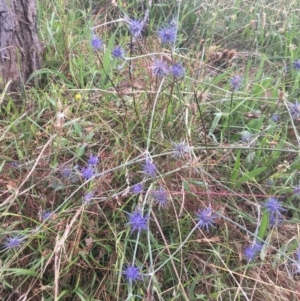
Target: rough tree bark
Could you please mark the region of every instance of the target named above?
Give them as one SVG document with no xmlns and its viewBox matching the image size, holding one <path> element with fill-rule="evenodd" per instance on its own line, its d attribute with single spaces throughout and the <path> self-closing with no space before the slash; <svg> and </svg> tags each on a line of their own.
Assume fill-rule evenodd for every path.
<svg viewBox="0 0 300 301">
<path fill-rule="evenodd" d="M 41 67 L 41 46 L 37 36 L 36 4 L 34 0 L 0 0 L 0 87 L 7 84 L 10 81 L 16 87 L 25 82 L 33 72 Z"/>
</svg>

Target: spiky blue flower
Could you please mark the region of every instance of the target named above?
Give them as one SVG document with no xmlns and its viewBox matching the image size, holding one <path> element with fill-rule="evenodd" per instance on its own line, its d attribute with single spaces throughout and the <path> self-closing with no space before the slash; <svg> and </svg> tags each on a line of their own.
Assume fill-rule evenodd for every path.
<svg viewBox="0 0 300 301">
<path fill-rule="evenodd" d="M 300 59 L 299 59 L 295 61 L 293 65 L 294 69 L 296 69 L 298 72 L 300 69 Z"/>
<path fill-rule="evenodd" d="M 10 162 L 10 167 L 13 168 L 18 168 L 20 165 L 21 164 L 17 161 L 14 161 Z"/>
<path fill-rule="evenodd" d="M 24 237 L 20 235 L 17 235 L 9 237 L 6 238 L 6 242 L 4 244 L 4 249 L 8 249 L 17 248 L 21 246 L 24 242 Z"/>
<path fill-rule="evenodd" d="M 294 194 L 298 197 L 300 197 L 300 185 L 299 185 L 295 187 L 294 188 L 293 190 Z"/>
<path fill-rule="evenodd" d="M 143 172 L 147 175 L 151 177 L 154 177 L 156 174 L 157 170 L 155 164 L 147 157 L 146 156 L 145 163 L 144 165 L 143 163 Z"/>
<path fill-rule="evenodd" d="M 300 104 L 297 99 L 295 102 L 296 103 L 289 103 L 289 105 L 288 105 L 290 113 L 293 119 L 297 119 L 300 118 Z"/>
<path fill-rule="evenodd" d="M 41 216 L 43 221 L 45 221 L 51 218 L 53 214 L 54 213 L 50 210 L 45 210 L 42 214 Z"/>
<path fill-rule="evenodd" d="M 279 114 L 278 113 L 274 113 L 271 117 L 271 119 L 270 117 L 271 121 L 275 122 L 275 123 L 279 122 L 280 118 Z"/>
<path fill-rule="evenodd" d="M 183 67 L 180 63 L 176 63 L 172 65 L 170 69 L 170 73 L 171 73 L 173 77 L 178 78 L 180 78 L 184 76 L 185 72 L 185 71 Z"/>
<path fill-rule="evenodd" d="M 129 25 L 129 30 L 131 35 L 136 38 L 140 37 L 141 35 L 145 24 L 143 20 L 136 19 L 132 19 L 126 16 L 125 19 L 126 21 Z"/>
<path fill-rule="evenodd" d="M 86 167 L 82 169 L 82 173 L 81 173 L 83 178 L 85 179 L 83 180 L 88 180 L 94 176 L 94 171 L 93 167 L 89 165 L 89 166 Z"/>
<path fill-rule="evenodd" d="M 98 164 L 99 160 L 98 156 L 95 156 L 91 154 L 88 160 L 88 164 L 94 166 Z"/>
<path fill-rule="evenodd" d="M 85 193 L 83 197 L 83 203 L 88 204 L 90 204 L 92 199 L 94 195 L 94 191 L 90 191 L 90 192 Z"/>
<path fill-rule="evenodd" d="M 165 27 L 163 27 L 157 31 L 157 33 L 159 37 L 160 38 L 162 43 L 167 44 L 172 44 L 176 41 L 177 31 L 177 26 L 174 24 L 173 24 Z"/>
<path fill-rule="evenodd" d="M 167 75 L 169 73 L 169 69 L 167 65 L 163 60 L 159 59 L 155 59 L 151 67 L 153 74 L 158 77 L 163 77 Z"/>
<path fill-rule="evenodd" d="M 190 150 L 189 146 L 183 141 L 177 143 L 175 143 L 173 149 L 173 155 L 174 157 L 184 159 L 189 152 Z"/>
<path fill-rule="evenodd" d="M 200 209 L 195 213 L 196 215 L 196 220 L 198 220 L 197 224 L 199 228 L 204 229 L 206 229 L 209 233 L 209 228 L 212 227 L 214 228 L 215 219 L 218 217 L 215 213 L 214 215 L 212 208 L 210 207 L 207 208 L 201 211 Z"/>
<path fill-rule="evenodd" d="M 119 46 L 116 46 L 112 51 L 112 57 L 116 59 L 120 59 L 124 58 L 124 54 L 125 52 L 123 48 Z"/>
<path fill-rule="evenodd" d="M 260 251 L 262 247 L 262 244 L 258 243 L 255 243 L 251 246 L 247 246 L 249 247 L 245 248 L 244 254 L 246 259 L 250 262 L 252 262 Z"/>
<path fill-rule="evenodd" d="M 102 40 L 95 35 L 93 35 L 91 43 L 92 47 L 96 50 L 101 50 L 103 46 L 103 44 Z"/>
<path fill-rule="evenodd" d="M 242 84 L 242 80 L 241 76 L 237 76 L 239 75 L 232 77 L 230 80 L 231 89 L 234 91 L 236 91 L 240 88 Z"/>
<path fill-rule="evenodd" d="M 283 207 L 281 203 L 279 202 L 277 198 L 273 197 L 271 197 L 266 200 L 266 201 L 262 206 L 264 207 L 269 214 L 281 215 L 282 212 L 286 211 Z"/>
<path fill-rule="evenodd" d="M 168 202 L 168 195 L 166 190 L 161 186 L 156 190 L 152 192 L 153 198 L 157 201 L 160 206 L 166 206 Z"/>
<path fill-rule="evenodd" d="M 137 231 L 139 232 L 143 230 L 147 230 L 148 218 L 148 216 L 143 216 L 142 210 L 138 208 L 132 213 L 128 213 L 128 221 L 127 225 L 130 225 L 132 233 L 133 231 Z"/>
<path fill-rule="evenodd" d="M 70 167 L 68 166 L 64 166 L 66 167 L 63 167 L 60 171 L 61 176 L 66 179 L 70 178 L 71 176 L 72 171 Z"/>
<path fill-rule="evenodd" d="M 300 262 L 300 245 L 298 245 L 298 248 L 296 250 L 296 260 Z"/>
<path fill-rule="evenodd" d="M 141 267 L 128 265 L 123 271 L 122 273 L 125 277 L 128 282 L 133 282 L 138 280 L 142 280 L 142 278 Z"/>
<path fill-rule="evenodd" d="M 293 263 L 293 265 L 294 269 L 293 274 L 299 274 L 300 272 L 300 245 L 298 245 L 298 248 L 296 250 L 296 262 Z"/>
<path fill-rule="evenodd" d="M 131 189 L 132 193 L 137 194 L 139 194 L 143 192 L 143 185 L 139 183 L 138 183 L 134 185 L 133 185 Z"/>
<path fill-rule="evenodd" d="M 283 221 L 283 216 L 280 214 L 281 215 L 275 214 L 270 213 L 269 216 L 269 225 L 272 226 L 276 226 L 282 223 Z"/>
</svg>

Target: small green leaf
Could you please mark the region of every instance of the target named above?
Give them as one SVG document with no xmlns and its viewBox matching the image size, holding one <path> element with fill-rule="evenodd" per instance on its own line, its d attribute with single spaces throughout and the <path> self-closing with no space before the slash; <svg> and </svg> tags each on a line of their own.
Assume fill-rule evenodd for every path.
<svg viewBox="0 0 300 301">
<path fill-rule="evenodd" d="M 268 225 L 269 221 L 269 215 L 267 211 L 265 210 L 263 213 L 263 214 L 260 224 L 258 233 L 258 237 L 261 239 L 264 239 Z"/>
<path fill-rule="evenodd" d="M 259 167 L 261 168 L 257 168 L 244 174 L 244 176 L 236 183 L 235 188 L 236 188 L 240 187 L 243 183 L 247 182 L 247 181 L 255 179 L 255 177 L 261 173 L 266 170 L 266 167 Z"/>
</svg>

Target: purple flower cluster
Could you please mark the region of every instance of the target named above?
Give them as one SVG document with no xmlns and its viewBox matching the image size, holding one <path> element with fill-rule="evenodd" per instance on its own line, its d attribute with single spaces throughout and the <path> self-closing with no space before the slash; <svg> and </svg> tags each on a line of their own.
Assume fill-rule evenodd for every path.
<svg viewBox="0 0 300 301">
<path fill-rule="evenodd" d="M 289 105 L 288 105 L 290 113 L 293 119 L 299 119 L 300 117 L 300 104 L 297 99 L 295 102 L 296 103 L 289 103 Z"/>
<path fill-rule="evenodd" d="M 269 224 L 272 225 L 276 225 L 282 221 L 283 220 L 282 213 L 286 211 L 286 209 L 284 209 L 282 205 L 278 200 L 278 199 L 274 197 L 271 197 L 262 205 L 265 210 L 269 213 Z"/>
<path fill-rule="evenodd" d="M 294 194 L 298 197 L 300 197 L 300 185 L 299 185 L 295 187 L 294 186 L 293 192 L 294 190 Z"/>
<path fill-rule="evenodd" d="M 139 232 L 143 230 L 147 230 L 148 218 L 149 220 L 148 216 L 143 216 L 143 213 L 141 209 L 137 208 L 133 213 L 128 213 L 128 220 L 129 220 L 127 224 L 130 225 L 131 229 L 132 232 L 137 231 Z"/>
<path fill-rule="evenodd" d="M 230 85 L 232 90 L 235 91 L 236 91 L 241 87 L 242 83 L 242 77 L 237 75 L 237 76 L 232 77 L 230 80 Z"/>
<path fill-rule="evenodd" d="M 4 249 L 12 249 L 21 247 L 24 242 L 24 240 L 25 238 L 19 234 L 17 234 L 17 235 L 9 237 L 7 237 L 5 242 L 4 245 Z"/>
<path fill-rule="evenodd" d="M 258 243 L 254 243 L 252 246 L 248 246 L 244 251 L 245 257 L 249 262 L 252 262 L 258 254 L 262 248 L 262 244 Z"/>
<path fill-rule="evenodd" d="M 166 62 L 161 59 L 155 59 L 151 67 L 150 67 L 154 75 L 158 77 L 164 77 L 170 74 L 175 78 L 180 78 L 184 76 L 185 72 L 184 68 L 183 67 L 180 63 L 174 63 L 169 67 Z"/>
<path fill-rule="evenodd" d="M 205 209 L 201 211 L 202 210 L 198 210 L 195 214 L 196 214 L 197 226 L 201 229 L 206 229 L 209 233 L 209 229 L 210 227 L 214 228 L 215 219 L 218 217 L 215 213 L 214 215 L 212 208 L 211 210 L 211 207 L 209 207 Z"/>
<path fill-rule="evenodd" d="M 134 194 L 139 194 L 143 192 L 143 185 L 139 183 L 138 183 L 134 185 L 133 185 L 131 189 L 131 192 Z"/>
<path fill-rule="evenodd" d="M 275 123 L 279 122 L 280 118 L 279 114 L 278 113 L 274 113 L 271 117 L 271 119 L 270 117 L 271 121 L 275 122 Z"/>
<path fill-rule="evenodd" d="M 153 63 L 151 68 L 154 75 L 158 77 L 162 77 L 166 76 L 169 72 L 169 69 L 167 65 L 163 60 L 159 59 L 155 59 Z"/>
<path fill-rule="evenodd" d="M 154 177 L 156 174 L 157 170 L 155 164 L 149 159 L 151 158 L 146 157 L 145 162 L 143 165 L 143 171 L 147 176 Z"/>
<path fill-rule="evenodd" d="M 161 207 L 162 205 L 163 207 L 167 205 L 168 199 L 167 191 L 161 186 L 160 185 L 159 189 L 156 190 L 152 192 L 153 197 Z"/>
<path fill-rule="evenodd" d="M 89 165 L 94 166 L 98 164 L 99 163 L 99 159 L 98 156 L 95 156 L 91 154 L 87 162 Z"/>
<path fill-rule="evenodd" d="M 72 173 L 72 169 L 68 166 L 66 166 L 62 168 L 60 172 L 61 176 L 66 179 L 70 178 Z"/>
<path fill-rule="evenodd" d="M 92 178 L 94 175 L 94 168 L 90 165 L 82 169 L 82 173 L 81 173 L 84 180 L 88 180 Z"/>
<path fill-rule="evenodd" d="M 82 177 L 84 180 L 88 180 L 92 178 L 95 175 L 96 167 L 99 162 L 99 157 L 92 154 L 91 154 L 88 159 L 87 161 L 88 165 L 82 169 L 81 173 Z"/>
<path fill-rule="evenodd" d="M 43 221 L 45 221 L 51 218 L 53 214 L 53 212 L 49 210 L 45 210 L 42 214 L 41 216 Z"/>
<path fill-rule="evenodd" d="M 142 280 L 142 278 L 141 267 L 136 266 L 132 265 L 128 265 L 123 271 L 122 273 L 125 277 L 128 282 L 133 282 L 138 280 Z"/>
<path fill-rule="evenodd" d="M 125 52 L 123 48 L 119 46 L 116 46 L 112 51 L 112 57 L 116 59 L 123 59 L 124 57 Z"/>
<path fill-rule="evenodd" d="M 299 274 L 300 272 L 300 245 L 298 245 L 298 248 L 296 250 L 296 262 L 293 263 L 294 269 L 293 274 Z"/>
<path fill-rule="evenodd" d="M 190 147 L 187 145 L 185 141 L 180 141 L 182 142 L 175 143 L 173 149 L 173 156 L 176 158 L 180 159 L 184 159 L 189 152 L 190 151 Z"/>
<path fill-rule="evenodd" d="M 167 44 L 172 44 L 176 41 L 177 31 L 177 27 L 175 23 L 173 23 L 161 28 L 157 32 L 158 35 L 161 40 L 162 43 Z"/>
<path fill-rule="evenodd" d="M 88 204 L 90 204 L 94 195 L 94 191 L 90 191 L 90 192 L 85 193 L 83 197 L 83 203 Z"/>
<path fill-rule="evenodd" d="M 294 69 L 297 69 L 295 70 L 300 71 L 300 59 L 299 59 L 295 61 L 293 65 Z"/>
<path fill-rule="evenodd" d="M 103 41 L 95 35 L 93 33 L 91 44 L 93 48 L 93 49 L 98 50 L 102 50 L 103 46 Z"/>
<path fill-rule="evenodd" d="M 184 68 L 183 67 L 180 63 L 174 63 L 170 68 L 170 72 L 174 78 L 180 78 L 184 76 L 185 72 Z"/>
<path fill-rule="evenodd" d="M 126 15 L 125 20 L 129 27 L 130 34 L 135 38 L 139 38 L 141 36 L 143 29 L 145 25 L 144 21 L 139 19 L 132 19 L 127 16 Z"/>
</svg>

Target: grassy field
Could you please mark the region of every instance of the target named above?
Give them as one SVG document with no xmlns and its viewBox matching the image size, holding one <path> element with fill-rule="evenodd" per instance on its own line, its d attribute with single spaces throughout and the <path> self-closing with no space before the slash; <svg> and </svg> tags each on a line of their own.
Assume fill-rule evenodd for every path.
<svg viewBox="0 0 300 301">
<path fill-rule="evenodd" d="M 0 245 L 0 300 L 44 300 L 118 301 L 153 300 L 292 301 L 300 300 L 300 217 L 299 126 L 300 122 L 299 81 L 300 76 L 299 19 L 300 1 L 233 1 L 177 1 L 173 0 L 119 1 L 40 0 L 38 4 L 38 24 L 40 40 L 43 45 L 43 68 L 32 75 L 21 94 L 0 93 Z M 35 77 L 41 81 L 38 87 L 33 84 Z"/>
</svg>

